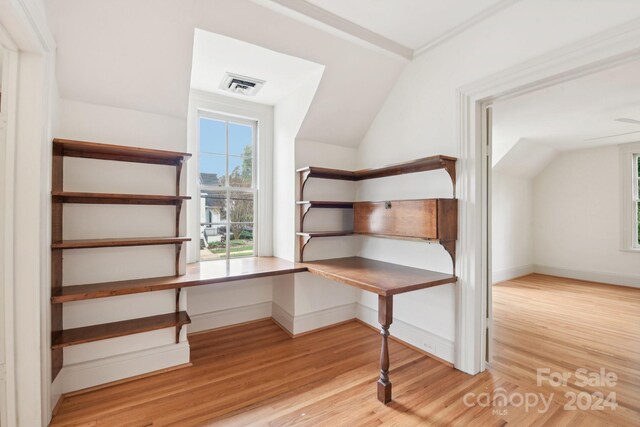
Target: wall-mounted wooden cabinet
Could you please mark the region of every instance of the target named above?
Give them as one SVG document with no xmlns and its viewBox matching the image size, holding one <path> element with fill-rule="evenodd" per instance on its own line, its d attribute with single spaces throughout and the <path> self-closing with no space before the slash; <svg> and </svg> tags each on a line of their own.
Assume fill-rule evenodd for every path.
<svg viewBox="0 0 640 427">
<path fill-rule="evenodd" d="M 423 199 L 421 200 L 397 200 L 377 202 L 355 202 L 353 206 L 354 212 L 354 233 L 390 237 L 448 241 L 457 239 L 457 199 Z"/>
</svg>

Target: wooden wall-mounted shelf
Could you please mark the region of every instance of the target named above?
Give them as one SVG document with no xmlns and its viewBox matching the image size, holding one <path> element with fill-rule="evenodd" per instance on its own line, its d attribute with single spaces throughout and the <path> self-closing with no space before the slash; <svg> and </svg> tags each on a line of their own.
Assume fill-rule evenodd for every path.
<svg viewBox="0 0 640 427">
<path fill-rule="evenodd" d="M 97 239 L 75 240 L 70 240 L 53 243 L 51 244 L 52 249 L 74 249 L 97 248 L 117 247 L 140 246 L 166 245 L 171 244 L 181 244 L 191 240 L 190 238 L 182 237 L 162 237 L 160 238 L 133 238 L 111 239 Z"/>
<path fill-rule="evenodd" d="M 162 329 L 173 327 L 180 328 L 185 325 L 192 323 L 186 311 L 181 311 L 160 315 L 96 325 L 63 330 L 53 335 L 52 349 L 60 349 L 64 347 L 118 337 Z"/>
<path fill-rule="evenodd" d="M 66 157 L 75 157 L 141 163 L 168 165 L 177 166 L 190 158 L 192 154 L 186 153 L 133 147 L 63 139 L 53 139 L 53 146 L 54 154 Z"/>
<path fill-rule="evenodd" d="M 171 205 L 175 206 L 191 199 L 190 196 L 145 195 L 133 194 L 103 193 L 70 192 L 55 191 L 52 194 L 52 203 L 59 203 L 94 204 L 115 204 L 138 205 Z"/>
<path fill-rule="evenodd" d="M 303 199 L 304 195 L 304 188 L 309 178 L 314 178 L 353 181 L 358 181 L 399 175 L 443 169 L 448 173 L 451 179 L 453 187 L 453 193 L 455 198 L 456 171 L 455 166 L 457 159 L 453 157 L 441 155 L 433 156 L 387 166 L 379 168 L 365 169 L 354 171 L 309 166 L 296 170 L 300 175 L 300 198 Z"/>
<path fill-rule="evenodd" d="M 66 346 L 169 327 L 176 327 L 176 342 L 178 342 L 181 328 L 190 321 L 186 312 L 179 311 L 180 289 L 176 289 L 176 308 L 175 313 L 144 318 L 64 330 L 63 325 L 63 305 L 52 300 L 63 293 L 63 250 L 72 249 L 103 248 L 160 245 L 175 245 L 175 276 L 180 274 L 180 256 L 183 244 L 191 239 L 180 236 L 180 217 L 183 205 L 190 197 L 180 195 L 180 183 L 183 164 L 192 155 L 187 153 L 61 139 L 54 139 L 52 143 L 52 236 L 51 291 L 52 299 L 51 318 L 52 340 L 52 380 L 56 378 L 63 365 L 63 355 L 62 348 Z M 175 206 L 175 235 L 171 237 L 151 237 L 69 240 L 63 240 L 63 217 L 64 205 L 69 203 L 88 204 L 105 204 Z M 73 157 L 170 166 L 175 168 L 175 195 L 151 195 L 85 192 L 68 192 L 63 189 L 64 157 Z"/>
</svg>

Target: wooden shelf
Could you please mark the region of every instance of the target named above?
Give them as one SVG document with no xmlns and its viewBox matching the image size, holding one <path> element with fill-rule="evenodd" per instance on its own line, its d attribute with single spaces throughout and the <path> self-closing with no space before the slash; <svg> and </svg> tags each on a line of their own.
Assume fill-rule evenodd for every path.
<svg viewBox="0 0 640 427">
<path fill-rule="evenodd" d="M 314 274 L 352 286 L 379 294 L 383 296 L 388 296 L 450 283 L 455 283 L 458 278 L 454 275 L 410 267 L 358 257 L 350 257 L 308 262 L 304 263 L 310 273 Z"/>
<path fill-rule="evenodd" d="M 122 321 L 63 330 L 53 334 L 52 349 L 57 349 L 69 346 L 140 333 L 172 327 L 180 327 L 192 322 L 186 311 L 182 311 L 172 313 Z"/>
<path fill-rule="evenodd" d="M 141 163 L 171 165 L 176 165 L 180 164 L 192 156 L 188 153 L 132 147 L 64 139 L 53 139 L 53 151 L 55 155 L 70 157 L 92 158 L 97 159 Z"/>
<path fill-rule="evenodd" d="M 234 281 L 296 273 L 307 271 L 306 266 L 273 257 L 253 257 L 249 258 L 241 258 L 224 261 L 212 261 L 187 265 L 186 275 L 89 284 L 58 287 L 52 290 L 51 302 L 55 304 L 122 295 L 176 289 L 188 287 L 226 283 Z"/>
<path fill-rule="evenodd" d="M 111 239 L 97 239 L 75 240 L 70 240 L 52 243 L 51 248 L 54 249 L 72 249 L 95 248 L 115 247 L 136 246 L 146 246 L 157 245 L 178 244 L 192 240 L 190 238 L 182 237 L 162 237 L 160 238 L 133 238 Z"/>
<path fill-rule="evenodd" d="M 331 237 L 346 236 L 350 236 L 354 234 L 354 231 L 325 231 L 323 232 L 297 232 L 296 235 L 299 236 L 311 238 L 320 237 Z"/>
<path fill-rule="evenodd" d="M 133 194 L 101 193 L 74 192 L 54 191 L 52 194 L 52 202 L 57 203 L 100 204 L 118 204 L 141 205 L 177 205 L 186 200 L 191 200 L 190 196 L 145 195 Z"/>
<path fill-rule="evenodd" d="M 355 181 L 399 175 L 441 169 L 449 169 L 452 165 L 455 169 L 455 163 L 457 158 L 448 156 L 439 155 L 423 158 L 379 168 L 365 169 L 354 171 L 348 171 L 344 170 L 309 166 L 297 170 L 298 173 L 304 173 L 309 178 L 316 178 Z"/>
<path fill-rule="evenodd" d="M 299 205 L 312 208 L 328 208 L 345 209 L 349 209 L 353 208 L 354 202 L 332 201 L 299 201 L 295 204 Z"/>
</svg>

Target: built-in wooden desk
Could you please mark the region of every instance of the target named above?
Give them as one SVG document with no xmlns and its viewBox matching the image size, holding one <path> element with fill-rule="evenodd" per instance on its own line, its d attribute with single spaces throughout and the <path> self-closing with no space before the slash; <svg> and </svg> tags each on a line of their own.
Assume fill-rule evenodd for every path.
<svg viewBox="0 0 640 427">
<path fill-rule="evenodd" d="M 287 261 L 274 257 L 252 257 L 232 259 L 227 261 L 222 260 L 189 264 L 185 275 L 99 283 L 68 286 L 55 289 L 51 299 L 52 304 L 122 295 L 182 288 L 214 284 L 307 271 L 307 267 L 302 264 Z"/>
<path fill-rule="evenodd" d="M 455 275 L 437 272 L 389 263 L 358 257 L 350 257 L 346 258 L 330 259 L 303 263 L 310 273 L 378 294 L 378 319 L 381 326 L 382 343 L 380 367 L 380 375 L 377 385 L 377 398 L 385 404 L 391 401 L 392 385 L 389 379 L 389 357 L 388 346 L 389 328 L 393 319 L 393 295 L 404 293 L 450 283 L 454 283 L 458 280 Z"/>
</svg>

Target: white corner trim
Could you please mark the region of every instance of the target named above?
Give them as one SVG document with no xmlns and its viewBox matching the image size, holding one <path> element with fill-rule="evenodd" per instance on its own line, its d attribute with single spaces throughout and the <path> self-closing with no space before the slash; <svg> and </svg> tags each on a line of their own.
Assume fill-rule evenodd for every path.
<svg viewBox="0 0 640 427">
<path fill-rule="evenodd" d="M 574 279 L 592 282 L 640 288 L 640 276 L 628 276 L 615 273 L 581 270 L 576 270 L 550 266 L 542 265 L 534 265 L 534 272 L 547 275 Z"/>
<path fill-rule="evenodd" d="M 347 304 L 338 306 L 312 312 L 293 317 L 293 325 L 294 335 L 303 333 L 356 318 L 356 303 Z"/>
<path fill-rule="evenodd" d="M 394 318 L 390 328 L 391 336 L 433 355 L 448 362 L 453 363 L 455 356 L 455 347 L 454 342 L 396 318 Z M 376 328 L 379 328 L 377 311 L 362 304 L 356 303 L 357 309 L 357 318 L 362 321 Z"/>
<path fill-rule="evenodd" d="M 189 363 L 190 359 L 190 347 L 187 341 L 173 344 L 90 361 L 66 366 L 61 371 L 59 375 L 62 381 L 62 394 L 91 387 L 123 379 Z"/>
<path fill-rule="evenodd" d="M 188 333 L 198 332 L 232 325 L 272 317 L 272 303 L 269 301 L 261 303 L 226 309 L 209 312 L 200 314 L 190 315 L 192 321 L 188 328 Z"/>
<path fill-rule="evenodd" d="M 455 37 L 496 14 L 521 0 L 502 0 L 483 10 L 457 25 L 431 40 L 414 50 L 413 55 L 414 58 L 430 50 Z"/>
<path fill-rule="evenodd" d="M 277 323 L 288 331 L 292 336 L 294 329 L 294 317 L 286 310 L 276 303 L 272 301 L 272 312 L 271 316 Z"/>
<path fill-rule="evenodd" d="M 501 282 L 528 275 L 534 272 L 534 264 L 528 264 L 528 265 L 513 267 L 496 271 L 497 270 L 492 270 L 492 284 L 495 284 Z"/>
<path fill-rule="evenodd" d="M 269 4 L 270 2 L 295 13 L 291 16 L 300 20 L 300 17 L 315 21 L 325 26 L 361 40 L 379 48 L 409 60 L 413 58 L 414 53 L 412 49 L 352 22 L 304 0 L 276 0 L 264 1 L 253 0 L 259 4 L 268 7 L 277 11 L 282 11 L 273 7 Z"/>
</svg>

